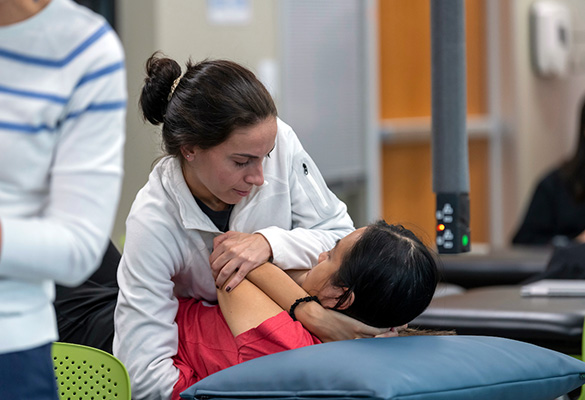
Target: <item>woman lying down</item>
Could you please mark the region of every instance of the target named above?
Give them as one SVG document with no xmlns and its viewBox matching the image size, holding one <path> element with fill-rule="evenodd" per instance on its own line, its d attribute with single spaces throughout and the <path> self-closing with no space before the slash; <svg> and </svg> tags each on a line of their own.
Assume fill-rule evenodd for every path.
<svg viewBox="0 0 585 400">
<path fill-rule="evenodd" d="M 316 266 L 309 270 L 284 271 L 272 264 L 266 263 L 251 271 L 243 282 L 229 292 L 222 288 L 217 289 L 218 305 L 212 305 L 193 299 L 180 299 L 176 320 L 179 331 L 179 347 L 173 363 L 180 371 L 180 376 L 173 390 L 173 399 L 180 399 L 179 394 L 194 383 L 215 372 L 251 359 L 278 352 L 321 343 L 317 337 L 311 334 L 312 326 L 305 327 L 295 319 L 299 313 L 317 313 L 328 307 L 371 326 L 382 328 L 402 326 L 418 316 L 431 302 L 438 280 L 437 262 L 432 252 L 410 231 L 400 226 L 386 224 L 383 220 L 365 227 L 357 230 L 340 240 L 333 249 L 320 255 Z"/>
</svg>

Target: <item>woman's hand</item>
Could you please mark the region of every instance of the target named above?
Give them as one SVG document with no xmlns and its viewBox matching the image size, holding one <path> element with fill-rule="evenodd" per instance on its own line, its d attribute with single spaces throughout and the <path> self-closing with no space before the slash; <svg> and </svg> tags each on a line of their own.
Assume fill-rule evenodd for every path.
<svg viewBox="0 0 585 400">
<path fill-rule="evenodd" d="M 400 336 L 400 331 L 407 330 L 408 326 L 408 323 L 404 325 L 398 327 L 394 327 L 389 329 L 385 332 L 381 334 L 376 335 L 375 337 L 379 338 L 384 337 L 395 337 Z"/>
<path fill-rule="evenodd" d="M 212 271 L 216 281 L 216 286 L 221 288 L 229 277 L 234 274 L 233 278 L 227 283 L 226 290 L 229 291 L 238 285 L 246 276 L 248 272 L 262 264 L 270 259 L 272 255 L 272 250 L 269 243 L 263 235 L 229 231 L 214 238 L 214 249 L 210 257 L 210 263 Z"/>
<path fill-rule="evenodd" d="M 363 338 L 380 337 L 391 337 L 398 336 L 398 328 L 378 328 L 372 327 L 336 311 L 325 309 L 316 303 L 312 302 L 307 303 L 302 303 L 295 309 L 295 316 L 303 325 L 308 330 L 324 342 Z"/>
</svg>

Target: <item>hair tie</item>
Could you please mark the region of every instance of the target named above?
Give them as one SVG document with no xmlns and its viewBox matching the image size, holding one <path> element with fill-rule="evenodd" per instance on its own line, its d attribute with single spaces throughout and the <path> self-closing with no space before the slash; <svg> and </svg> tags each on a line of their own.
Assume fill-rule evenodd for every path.
<svg viewBox="0 0 585 400">
<path fill-rule="evenodd" d="M 291 307 L 290 306 L 289 314 L 293 320 L 293 321 L 297 321 L 295 314 L 295 310 L 298 305 L 303 302 L 307 302 L 314 301 L 318 303 L 319 304 L 321 304 L 317 296 L 305 296 L 307 297 L 297 299 Z"/>
<path fill-rule="evenodd" d="M 170 92 L 167 98 L 167 101 L 170 101 L 171 98 L 182 77 L 182 75 L 179 76 L 179 77 L 175 79 L 171 87 Z"/>
</svg>

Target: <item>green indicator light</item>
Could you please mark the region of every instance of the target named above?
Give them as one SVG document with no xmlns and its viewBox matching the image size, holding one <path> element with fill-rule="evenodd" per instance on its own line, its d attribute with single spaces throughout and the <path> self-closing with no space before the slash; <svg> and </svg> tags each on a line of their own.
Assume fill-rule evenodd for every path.
<svg viewBox="0 0 585 400">
<path fill-rule="evenodd" d="M 463 246 L 467 246 L 469 242 L 469 237 L 467 235 L 463 235 L 462 238 L 462 244 Z"/>
</svg>

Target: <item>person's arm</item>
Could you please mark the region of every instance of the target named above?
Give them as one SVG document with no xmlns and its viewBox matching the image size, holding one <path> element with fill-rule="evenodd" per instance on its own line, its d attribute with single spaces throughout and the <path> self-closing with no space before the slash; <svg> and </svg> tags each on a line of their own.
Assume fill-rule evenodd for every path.
<svg viewBox="0 0 585 400">
<path fill-rule="evenodd" d="M 354 230 L 353 222 L 348 214 L 346 205 L 336 197 L 328 187 L 316 164 L 302 146 L 292 128 L 278 119 L 279 133 L 283 136 L 282 145 L 275 148 L 276 156 L 287 159 L 287 166 L 290 170 L 288 178 L 291 206 L 291 229 L 285 229 L 274 226 L 259 230 L 255 233 L 261 233 L 269 243 L 272 251 L 273 263 L 283 269 L 308 268 L 316 263 L 319 254 L 332 248 L 337 240 L 342 238 Z"/>
<path fill-rule="evenodd" d="M 277 352 L 284 351 L 315 344 L 315 337 L 304 327 L 298 322 L 294 322 L 279 305 L 251 281 L 244 279 L 238 286 L 228 292 L 222 288 L 217 291 L 218 302 L 222 313 L 235 339 L 235 343 L 238 350 L 238 360 L 242 362 Z"/>
<path fill-rule="evenodd" d="M 225 290 L 225 286 L 221 288 L 217 289 L 218 302 L 223 315 L 234 337 L 258 326 L 268 319 L 275 316 L 283 311 L 283 308 L 280 306 L 263 291 L 250 281 L 245 278 L 238 286 L 229 292 Z"/>
<path fill-rule="evenodd" d="M 170 225 L 156 223 L 160 218 L 149 218 L 152 213 L 134 205 L 127 222 L 127 235 L 121 262 L 118 269 L 119 292 L 114 317 L 115 334 L 113 344 L 113 354 L 123 362 L 130 376 L 133 398 L 144 399 L 170 399 L 173 386 L 178 381 L 179 370 L 174 366 L 172 357 L 177 353 L 178 343 L 178 333 L 175 321 L 178 308 L 178 301 L 173 293 L 174 285 L 172 278 L 176 273 L 176 266 L 183 260 L 175 249 L 178 240 L 171 234 Z M 166 215 L 164 220 L 171 220 Z"/>
<path fill-rule="evenodd" d="M 260 289 L 283 309 L 288 311 L 293 303 L 298 299 L 310 295 L 300 286 L 284 271 L 273 264 L 269 263 L 265 263 L 248 273 L 246 278 Z"/>
<path fill-rule="evenodd" d="M 388 332 L 388 329 L 383 329 L 371 327 L 336 311 L 326 309 L 315 302 L 306 302 L 298 305 L 295 311 L 296 318 L 312 333 L 318 337 L 324 342 L 367 337 L 372 337 Z M 283 310 L 289 310 L 291 305 L 298 299 L 309 295 L 284 271 L 272 264 L 266 263 L 248 273 L 247 278 L 277 303 Z"/>
<path fill-rule="evenodd" d="M 303 325 L 308 330 L 325 342 L 363 338 L 380 337 L 391 337 L 398 336 L 394 327 L 384 328 L 378 328 L 370 326 L 336 311 L 323 308 L 319 305 L 313 302 L 308 303 L 301 303 L 296 309 L 295 313 L 296 317 Z"/>
<path fill-rule="evenodd" d="M 272 255 L 272 251 L 268 242 L 262 235 L 257 233 L 253 234 L 233 231 L 229 231 L 225 233 L 215 237 L 213 243 L 213 251 L 209 259 L 210 265 L 216 281 L 216 285 L 220 287 L 226 286 L 231 289 L 236 287 L 245 277 L 248 272 L 270 259 Z M 227 286 L 228 279 L 229 275 L 229 283 Z"/>
<path fill-rule="evenodd" d="M 126 80 L 122 47 L 112 31 L 107 31 L 98 43 L 89 47 L 74 61 L 76 66 L 87 64 L 86 70 L 80 75 L 78 84 L 70 95 L 61 120 L 55 131 L 42 135 L 53 135 L 58 144 L 53 155 L 53 162 L 46 176 L 49 186 L 45 206 L 38 215 L 23 217 L 1 215 L 2 225 L 2 256 L 0 260 L 0 278 L 51 280 L 66 286 L 73 286 L 81 283 L 98 267 L 100 258 L 105 250 L 114 220 L 121 188 L 126 104 Z"/>
</svg>

